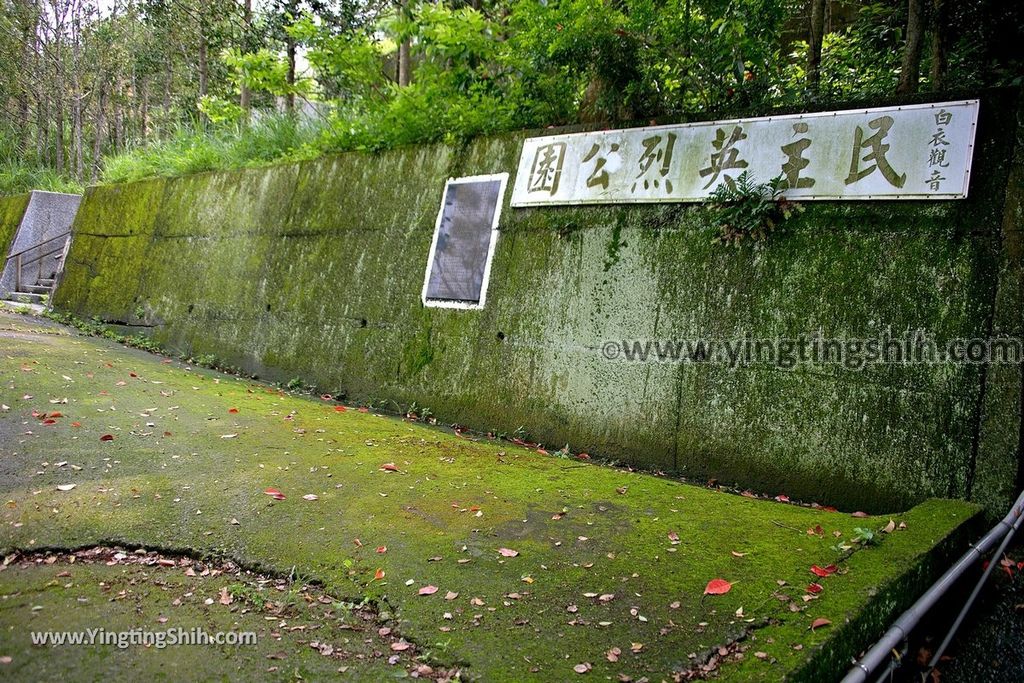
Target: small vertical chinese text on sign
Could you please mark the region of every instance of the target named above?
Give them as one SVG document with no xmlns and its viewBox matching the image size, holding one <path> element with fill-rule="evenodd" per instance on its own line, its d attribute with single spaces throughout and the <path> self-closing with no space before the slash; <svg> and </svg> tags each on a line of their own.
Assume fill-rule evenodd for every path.
<svg viewBox="0 0 1024 683">
<path fill-rule="evenodd" d="M 565 204 L 705 201 L 721 185 L 732 185 L 743 171 L 762 183 L 778 177 L 786 197 L 804 200 L 855 199 L 955 199 L 967 196 L 979 104 L 976 99 L 954 102 L 686 124 L 541 137 L 525 140 L 510 204 L 515 207 Z"/>
</svg>

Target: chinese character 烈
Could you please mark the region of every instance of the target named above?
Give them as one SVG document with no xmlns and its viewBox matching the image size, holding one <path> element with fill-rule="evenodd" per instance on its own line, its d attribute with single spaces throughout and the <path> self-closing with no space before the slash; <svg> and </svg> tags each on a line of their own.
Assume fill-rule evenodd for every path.
<svg viewBox="0 0 1024 683">
<path fill-rule="evenodd" d="M 643 188 L 648 189 L 652 184 L 656 189 L 661 185 L 658 177 L 651 179 L 646 177 L 648 172 L 656 162 L 661 164 L 657 167 L 658 175 L 665 179 L 665 189 L 667 193 L 671 193 L 673 188 L 671 180 L 666 177 L 670 170 L 673 152 L 677 136 L 673 133 L 668 133 L 666 143 L 662 146 L 663 139 L 661 135 L 654 135 L 641 141 L 644 148 L 643 153 L 638 161 L 639 171 L 630 191 L 635 191 L 640 178 L 643 178 Z"/>
</svg>

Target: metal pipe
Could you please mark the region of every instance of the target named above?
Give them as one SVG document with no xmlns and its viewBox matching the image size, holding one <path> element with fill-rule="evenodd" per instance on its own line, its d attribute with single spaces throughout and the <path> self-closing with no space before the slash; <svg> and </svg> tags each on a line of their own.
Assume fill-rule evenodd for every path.
<svg viewBox="0 0 1024 683">
<path fill-rule="evenodd" d="M 1024 520 L 1024 515 L 1018 515 L 996 551 L 989 563 L 957 617 L 946 636 L 928 664 L 929 672 L 934 669 L 955 635 L 967 614 L 1006 548 Z"/>
<path fill-rule="evenodd" d="M 924 593 L 912 606 L 903 613 L 875 645 L 850 670 L 842 680 L 842 683 L 863 683 L 885 660 L 897 645 L 904 640 L 913 629 L 935 604 L 976 561 L 982 557 L 1003 538 L 1012 533 L 1024 513 L 1024 491 L 1022 491 L 1013 506 L 1004 518 L 996 525 L 976 544 L 971 548 Z"/>
</svg>

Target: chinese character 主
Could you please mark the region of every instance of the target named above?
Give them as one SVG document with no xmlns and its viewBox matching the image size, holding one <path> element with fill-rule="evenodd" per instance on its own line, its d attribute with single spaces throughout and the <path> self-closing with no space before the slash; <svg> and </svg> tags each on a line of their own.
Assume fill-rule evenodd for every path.
<svg viewBox="0 0 1024 683">
<path fill-rule="evenodd" d="M 644 150 L 638 162 L 639 166 L 639 171 L 630 191 L 635 191 L 640 178 L 643 178 L 643 188 L 648 189 L 652 184 L 657 189 L 660 185 L 660 181 L 657 176 L 652 179 L 646 177 L 654 164 L 660 163 L 656 169 L 661 178 L 665 178 L 665 189 L 667 193 L 672 193 L 672 181 L 664 177 L 670 172 L 673 151 L 677 136 L 673 133 L 668 133 L 666 143 L 662 145 L 663 139 L 661 135 L 655 135 L 641 140 Z"/>
<path fill-rule="evenodd" d="M 604 189 L 608 188 L 610 176 L 608 170 L 603 170 L 608 161 L 607 157 L 599 155 L 600 149 L 600 145 L 595 142 L 583 159 L 584 163 L 589 162 L 596 157 L 595 167 L 588 177 L 585 185 L 589 188 L 600 186 Z M 611 143 L 609 154 L 617 152 L 619 148 L 619 143 Z"/>
<path fill-rule="evenodd" d="M 528 192 L 547 192 L 552 196 L 557 192 L 562 171 L 567 143 L 559 142 L 540 146 L 536 151 L 529 178 Z"/>
<path fill-rule="evenodd" d="M 868 122 L 869 128 L 876 130 L 874 134 L 865 139 L 863 130 L 860 126 L 856 126 L 850 172 L 844 183 L 849 185 L 860 180 L 869 175 L 877 169 L 890 184 L 898 188 L 902 188 L 906 180 L 906 174 L 899 174 L 892 168 L 885 155 L 891 146 L 883 142 L 894 122 L 894 118 L 887 116 L 882 116 Z M 861 162 L 875 162 L 871 166 L 861 169 Z M 870 149 L 868 153 L 862 157 L 861 149 Z"/>
<path fill-rule="evenodd" d="M 735 168 L 745 168 L 749 165 L 747 161 L 738 159 L 739 151 L 734 147 L 738 142 L 747 138 L 741 126 L 736 125 L 727 140 L 725 130 L 721 128 L 717 129 L 716 137 L 712 144 L 717 151 L 711 154 L 709 166 L 699 171 L 701 177 L 712 176 L 704 188 L 706 189 L 713 185 L 723 171 Z M 724 181 L 730 186 L 734 184 L 734 180 L 726 174 Z"/>
<path fill-rule="evenodd" d="M 787 161 L 782 165 L 782 170 L 785 177 L 781 187 L 794 189 L 814 187 L 816 180 L 810 177 L 800 177 L 800 172 L 809 165 L 810 161 L 803 157 L 803 153 L 811 144 L 811 139 L 805 137 L 786 145 L 781 146 L 781 150 L 787 157 Z M 794 135 L 807 133 L 809 129 L 808 123 L 803 122 L 793 124 Z"/>
</svg>

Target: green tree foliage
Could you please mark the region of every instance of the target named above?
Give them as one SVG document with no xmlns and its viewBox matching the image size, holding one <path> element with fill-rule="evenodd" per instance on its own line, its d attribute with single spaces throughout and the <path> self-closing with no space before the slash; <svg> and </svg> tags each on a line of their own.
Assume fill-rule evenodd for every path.
<svg viewBox="0 0 1024 683">
<path fill-rule="evenodd" d="M 742 115 L 768 106 L 841 103 L 892 94 L 900 80 L 908 26 L 907 0 L 862 0 L 856 3 L 829 2 L 817 83 L 808 77 L 809 0 L 299 0 L 115 0 L 103 13 L 88 0 L 44 0 L 6 0 L 0 0 L 0 58 L 18 67 L 0 73 L 0 152 L 9 167 L 46 168 L 81 182 L 95 178 L 102 162 L 107 180 L 307 157 L 333 151 L 457 139 L 509 129 L 587 123 L 618 125 L 676 120 L 702 115 Z M 923 46 L 917 90 L 935 89 L 933 79 L 956 88 L 1022 84 L 1024 19 L 1014 0 L 929 1 L 914 43 Z M 411 76 L 400 86 L 399 72 Z"/>
</svg>

